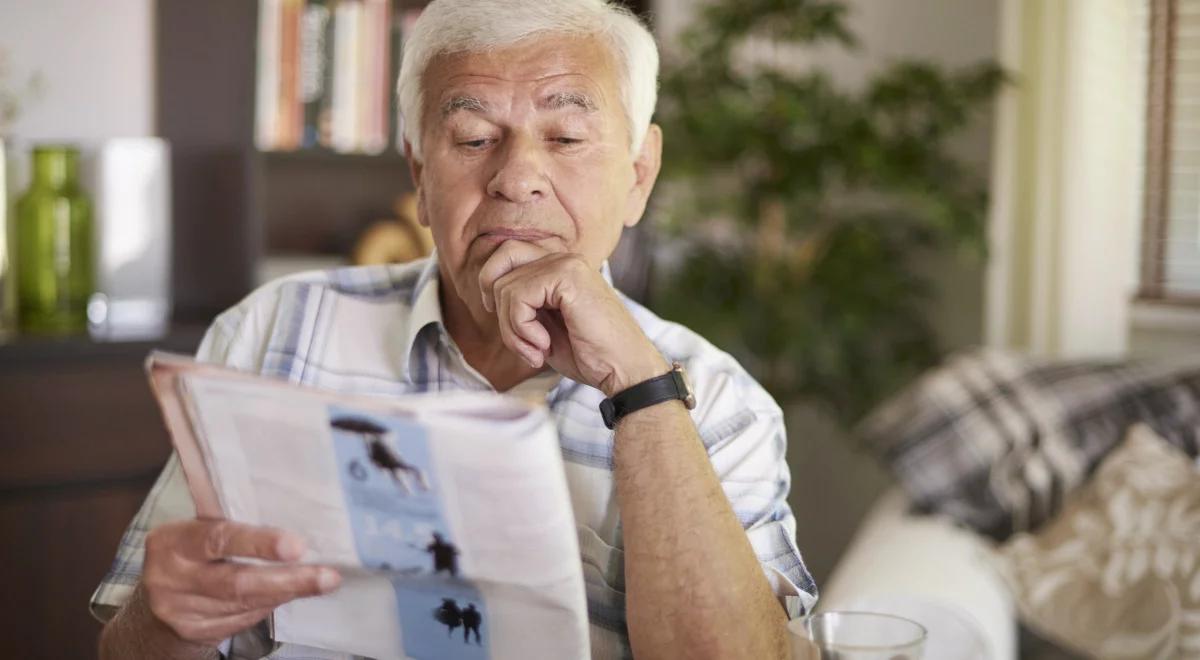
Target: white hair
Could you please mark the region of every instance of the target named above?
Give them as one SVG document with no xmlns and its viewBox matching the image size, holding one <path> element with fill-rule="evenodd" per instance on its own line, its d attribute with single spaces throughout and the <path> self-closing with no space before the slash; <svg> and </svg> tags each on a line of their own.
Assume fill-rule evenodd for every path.
<svg viewBox="0 0 1200 660">
<path fill-rule="evenodd" d="M 631 12 L 604 0 L 434 0 L 424 9 L 403 46 L 403 57 L 397 85 L 398 101 L 403 121 L 403 136 L 411 145 L 414 157 L 420 158 L 424 94 L 421 85 L 423 75 L 433 57 L 446 54 L 480 52 L 511 45 L 530 37 L 546 35 L 599 36 L 607 41 L 618 65 L 621 98 L 629 125 L 632 151 L 637 153 L 648 130 L 656 104 L 659 55 L 653 36 Z"/>
</svg>

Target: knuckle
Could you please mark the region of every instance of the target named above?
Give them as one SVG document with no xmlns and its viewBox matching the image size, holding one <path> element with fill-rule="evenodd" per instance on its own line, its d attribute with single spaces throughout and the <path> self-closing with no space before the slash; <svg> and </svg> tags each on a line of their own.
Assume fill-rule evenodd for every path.
<svg viewBox="0 0 1200 660">
<path fill-rule="evenodd" d="M 142 582 L 152 597 L 159 589 L 165 587 L 167 580 L 166 569 L 157 561 L 153 562 L 147 561 L 143 568 L 142 577 Z"/>
<path fill-rule="evenodd" d="M 497 278 L 492 284 L 493 293 L 498 296 L 511 288 L 510 286 L 514 280 L 513 272 L 509 272 Z"/>
<path fill-rule="evenodd" d="M 165 546 L 168 545 L 168 531 L 160 527 L 149 531 L 145 537 L 144 546 L 147 558 L 159 555 L 165 550 Z"/>
<path fill-rule="evenodd" d="M 255 605 L 253 597 L 252 580 L 252 576 L 247 572 L 240 572 L 234 574 L 231 580 L 230 589 L 230 600 L 241 610 L 246 610 L 253 609 Z"/>
<path fill-rule="evenodd" d="M 203 625 L 192 621 L 164 621 L 174 632 L 177 636 L 186 641 L 197 642 L 203 640 L 205 629 Z"/>
<path fill-rule="evenodd" d="M 170 608 L 166 599 L 162 598 L 160 594 L 154 591 L 147 589 L 146 594 L 146 605 L 155 616 L 165 620 L 170 612 Z"/>
<path fill-rule="evenodd" d="M 162 622 L 172 627 L 181 623 L 184 619 L 179 616 L 178 608 L 172 605 L 169 600 L 150 596 L 148 596 L 147 605 L 152 615 Z"/>
<path fill-rule="evenodd" d="M 587 271 L 589 267 L 586 261 L 581 255 L 573 253 L 564 253 L 560 259 L 566 269 L 573 272 L 582 272 Z"/>
<path fill-rule="evenodd" d="M 206 556 L 219 558 L 223 557 L 228 543 L 229 525 L 225 520 L 211 525 L 206 533 L 204 541 L 204 548 Z"/>
</svg>

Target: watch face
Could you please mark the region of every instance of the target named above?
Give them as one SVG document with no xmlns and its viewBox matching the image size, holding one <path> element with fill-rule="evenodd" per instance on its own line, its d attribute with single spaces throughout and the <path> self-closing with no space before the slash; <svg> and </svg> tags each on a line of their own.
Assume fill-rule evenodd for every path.
<svg viewBox="0 0 1200 660">
<path fill-rule="evenodd" d="M 685 395 L 683 399 L 686 408 L 692 411 L 696 406 L 696 401 L 692 387 L 689 379 L 686 370 L 680 362 L 673 363 L 673 369 L 678 376 L 677 381 L 682 388 Z"/>
</svg>

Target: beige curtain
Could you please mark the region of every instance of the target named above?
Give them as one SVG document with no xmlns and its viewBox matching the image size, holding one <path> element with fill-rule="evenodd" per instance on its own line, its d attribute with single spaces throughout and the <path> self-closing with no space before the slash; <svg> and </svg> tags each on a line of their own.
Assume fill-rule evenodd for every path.
<svg viewBox="0 0 1200 660">
<path fill-rule="evenodd" d="M 985 334 L 988 345 L 1059 357 L 1124 355 L 1128 344 L 1130 302 L 1135 291 L 1144 103 L 1144 46 L 1145 0 L 1001 0 L 1001 60 L 1018 79 L 999 102 L 992 177 L 991 256 L 986 285 Z"/>
</svg>

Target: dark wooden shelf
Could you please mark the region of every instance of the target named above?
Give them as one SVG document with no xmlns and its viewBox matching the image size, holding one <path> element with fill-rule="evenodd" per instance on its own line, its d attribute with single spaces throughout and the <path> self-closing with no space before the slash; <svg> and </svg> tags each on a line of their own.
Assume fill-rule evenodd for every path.
<svg viewBox="0 0 1200 660">
<path fill-rule="evenodd" d="M 403 155 L 391 149 L 379 154 L 341 153 L 325 149 L 314 148 L 291 151 L 261 151 L 257 152 L 268 166 L 282 164 L 311 164 L 343 166 L 356 168 L 363 167 L 408 167 L 408 161 Z"/>
<path fill-rule="evenodd" d="M 125 340 L 98 340 L 86 335 L 62 337 L 47 337 L 14 335 L 0 338 L 0 367 L 17 367 L 41 363 L 89 360 L 140 360 L 153 350 L 164 350 L 187 354 L 194 353 L 202 338 L 206 328 L 202 325 L 175 325 L 162 337 Z"/>
</svg>

